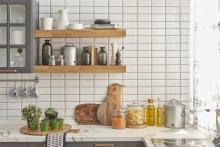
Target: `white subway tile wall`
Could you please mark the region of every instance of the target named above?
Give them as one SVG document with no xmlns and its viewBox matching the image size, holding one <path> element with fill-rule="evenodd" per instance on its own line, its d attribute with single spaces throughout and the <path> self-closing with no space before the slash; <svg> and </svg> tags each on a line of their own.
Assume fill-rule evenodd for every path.
<svg viewBox="0 0 220 147">
<path fill-rule="evenodd" d="M 59 38 L 57 39 L 51 38 L 55 54 L 59 54 L 65 43 L 70 42 L 81 48 L 88 45 L 105 46 L 110 54 L 110 43 L 117 43 L 125 48 L 122 52 L 122 61 L 127 67 L 127 73 L 93 73 L 89 74 L 69 73 L 54 73 L 10 74 L 0 74 L 0 79 L 6 79 L 5 82 L 0 82 L 0 120 L 13 119 L 21 119 L 21 108 L 30 103 L 34 103 L 45 109 L 51 106 L 56 108 L 61 116 L 70 119 L 74 119 L 74 109 L 78 104 L 89 103 L 101 103 L 107 95 L 108 85 L 116 82 L 124 85 L 122 101 L 123 107 L 135 100 L 146 103 L 147 98 L 153 97 L 154 99 L 160 98 L 163 103 L 167 102 L 174 98 L 179 100 L 188 106 L 189 98 L 189 72 L 188 68 L 189 34 L 189 0 L 39 0 L 40 6 L 40 18 L 49 16 L 58 17 L 58 10 L 65 8 L 69 10 L 69 18 L 71 23 L 92 23 L 94 19 L 103 18 L 109 18 L 113 23 L 118 24 L 123 28 L 127 29 L 127 36 L 124 38 Z M 33 78 L 39 76 L 40 81 L 38 88 L 40 94 L 39 98 L 18 98 L 10 97 L 8 93 L 9 89 L 15 85 L 19 86 L 26 85 L 34 85 L 30 82 L 9 82 L 7 79 L 20 79 Z M 45 40 L 40 39 L 40 48 Z"/>
</svg>

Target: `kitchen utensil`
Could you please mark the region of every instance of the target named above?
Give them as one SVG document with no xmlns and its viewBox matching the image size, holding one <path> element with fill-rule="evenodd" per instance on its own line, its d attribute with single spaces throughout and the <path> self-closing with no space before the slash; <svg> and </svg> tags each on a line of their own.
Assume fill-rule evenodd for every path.
<svg viewBox="0 0 220 147">
<path fill-rule="evenodd" d="M 91 65 L 96 65 L 97 63 L 97 48 L 93 47 L 92 46 L 91 57 Z"/>
<path fill-rule="evenodd" d="M 77 63 L 77 47 L 72 44 L 73 43 L 67 43 L 62 49 L 62 55 L 64 55 L 64 65 L 76 65 Z"/>
<path fill-rule="evenodd" d="M 116 29 L 120 27 L 116 24 L 93 24 L 92 27 L 94 29 Z"/>
<path fill-rule="evenodd" d="M 165 104 L 164 107 L 165 105 L 165 127 L 172 128 L 184 128 L 185 126 L 185 105 L 180 103 L 178 100 L 174 99 L 173 98 L 169 104 Z"/>
<path fill-rule="evenodd" d="M 87 125 L 94 124 L 92 125 L 96 124 L 100 124 L 99 123 L 97 116 L 97 110 L 99 106 L 99 104 L 82 104 L 77 106 L 76 105 L 75 112 L 75 119 L 77 123 Z"/>
<path fill-rule="evenodd" d="M 111 114 L 113 110 L 120 109 L 121 107 L 121 96 L 122 88 L 123 86 L 119 84 L 115 83 L 111 85 L 108 88 L 108 95 L 104 103 L 102 103 L 99 107 L 97 111 L 98 120 L 99 120 L 101 124 L 107 125 L 111 125 L 111 120 L 112 114 Z"/>
<path fill-rule="evenodd" d="M 53 24 L 53 18 L 47 17 L 45 18 L 41 18 L 42 29 L 45 30 L 52 30 Z"/>
<path fill-rule="evenodd" d="M 70 24 L 69 27 L 70 29 L 74 29 L 79 30 L 84 29 L 84 24 L 76 23 L 74 24 Z"/>
<path fill-rule="evenodd" d="M 44 136 L 51 133 L 62 132 L 76 133 L 79 132 L 79 129 L 72 128 L 72 126 L 68 124 L 64 124 L 64 125 L 63 129 L 55 130 L 48 129 L 50 130 L 48 131 L 43 132 L 39 129 L 41 128 L 37 129 L 39 130 L 33 131 L 29 128 L 26 126 L 25 126 L 21 128 L 20 127 L 20 132 L 27 135 L 43 136 Z"/>
<path fill-rule="evenodd" d="M 98 61 L 98 65 L 107 65 L 107 54 L 105 50 L 105 47 L 100 47 L 101 49 L 98 54 L 97 61 Z"/>
<path fill-rule="evenodd" d="M 53 48 L 50 42 L 50 40 L 45 40 L 45 42 L 42 46 L 42 64 L 44 65 L 48 65 L 50 56 L 52 55 L 52 52 Z"/>
<path fill-rule="evenodd" d="M 100 123 L 107 126 L 111 125 L 111 113 L 109 105 L 109 97 L 106 97 L 105 102 L 104 102 L 98 107 L 97 112 L 97 117 Z"/>
<path fill-rule="evenodd" d="M 89 52 L 89 48 L 88 47 L 84 47 L 83 50 L 83 52 L 81 54 L 81 64 L 84 65 L 91 65 L 91 53 Z"/>
<path fill-rule="evenodd" d="M 58 11 L 59 13 L 59 18 L 57 22 L 57 29 L 61 30 L 66 29 L 69 25 L 68 10 L 67 9 L 63 9 Z"/>
<path fill-rule="evenodd" d="M 108 19 L 97 19 L 93 22 L 96 24 L 111 24 L 111 21 Z"/>
</svg>

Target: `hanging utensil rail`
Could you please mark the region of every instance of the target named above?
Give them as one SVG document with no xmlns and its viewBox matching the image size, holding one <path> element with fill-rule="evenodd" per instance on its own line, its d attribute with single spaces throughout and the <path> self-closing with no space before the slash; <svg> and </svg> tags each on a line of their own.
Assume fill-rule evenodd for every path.
<svg viewBox="0 0 220 147">
<path fill-rule="evenodd" d="M 36 83 L 39 83 L 39 77 L 35 77 L 34 79 L 6 79 L 8 80 L 4 79 L 0 79 L 0 81 L 14 81 L 12 82 L 26 81 L 27 82 L 28 81 Z"/>
</svg>

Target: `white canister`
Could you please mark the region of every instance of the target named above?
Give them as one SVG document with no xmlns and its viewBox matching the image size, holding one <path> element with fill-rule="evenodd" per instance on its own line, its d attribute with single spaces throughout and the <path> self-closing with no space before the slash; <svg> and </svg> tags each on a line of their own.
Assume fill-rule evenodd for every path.
<svg viewBox="0 0 220 147">
<path fill-rule="evenodd" d="M 66 9 L 61 9 L 63 10 L 59 10 L 59 17 L 57 21 L 57 29 L 64 30 L 62 29 L 67 29 L 69 25 L 68 12 L 68 10 Z"/>
<path fill-rule="evenodd" d="M 25 31 L 21 30 L 12 30 L 11 35 L 11 44 L 17 44 L 21 45 L 25 44 L 26 40 L 25 42 L 26 38 Z"/>
<path fill-rule="evenodd" d="M 62 54 L 64 57 L 64 65 L 76 65 L 77 63 L 77 47 L 75 46 L 71 43 L 67 43 L 62 49 Z"/>
<path fill-rule="evenodd" d="M 42 29 L 45 30 L 52 30 L 53 22 L 53 18 L 47 17 L 49 18 L 41 18 Z"/>
</svg>

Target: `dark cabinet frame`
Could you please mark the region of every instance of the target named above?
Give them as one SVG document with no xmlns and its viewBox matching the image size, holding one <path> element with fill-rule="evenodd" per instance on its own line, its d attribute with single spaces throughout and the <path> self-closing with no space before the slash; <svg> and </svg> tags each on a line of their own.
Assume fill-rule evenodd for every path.
<svg viewBox="0 0 220 147">
<path fill-rule="evenodd" d="M 7 28 L 7 41 L 6 45 L 0 45 L 0 48 L 6 48 L 7 50 L 7 67 L 0 67 L 0 73 L 28 73 L 32 72 L 33 66 L 34 65 L 38 63 L 38 46 L 39 42 L 38 39 L 34 38 L 34 30 L 38 28 L 39 16 L 39 5 L 37 1 L 38 0 L 0 0 L 0 5 L 7 5 L 7 23 L 5 24 L 0 24 L 0 26 L 8 27 Z M 11 4 L 19 4 L 26 5 L 26 23 L 24 24 L 18 24 L 16 23 L 10 24 L 10 8 L 9 8 Z M 10 27 L 13 26 L 25 26 L 26 28 L 26 44 L 24 45 L 10 45 Z M 26 60 L 25 67 L 10 67 L 10 48 L 14 48 L 12 47 L 19 48 L 25 48 L 26 52 L 25 56 Z"/>
</svg>

